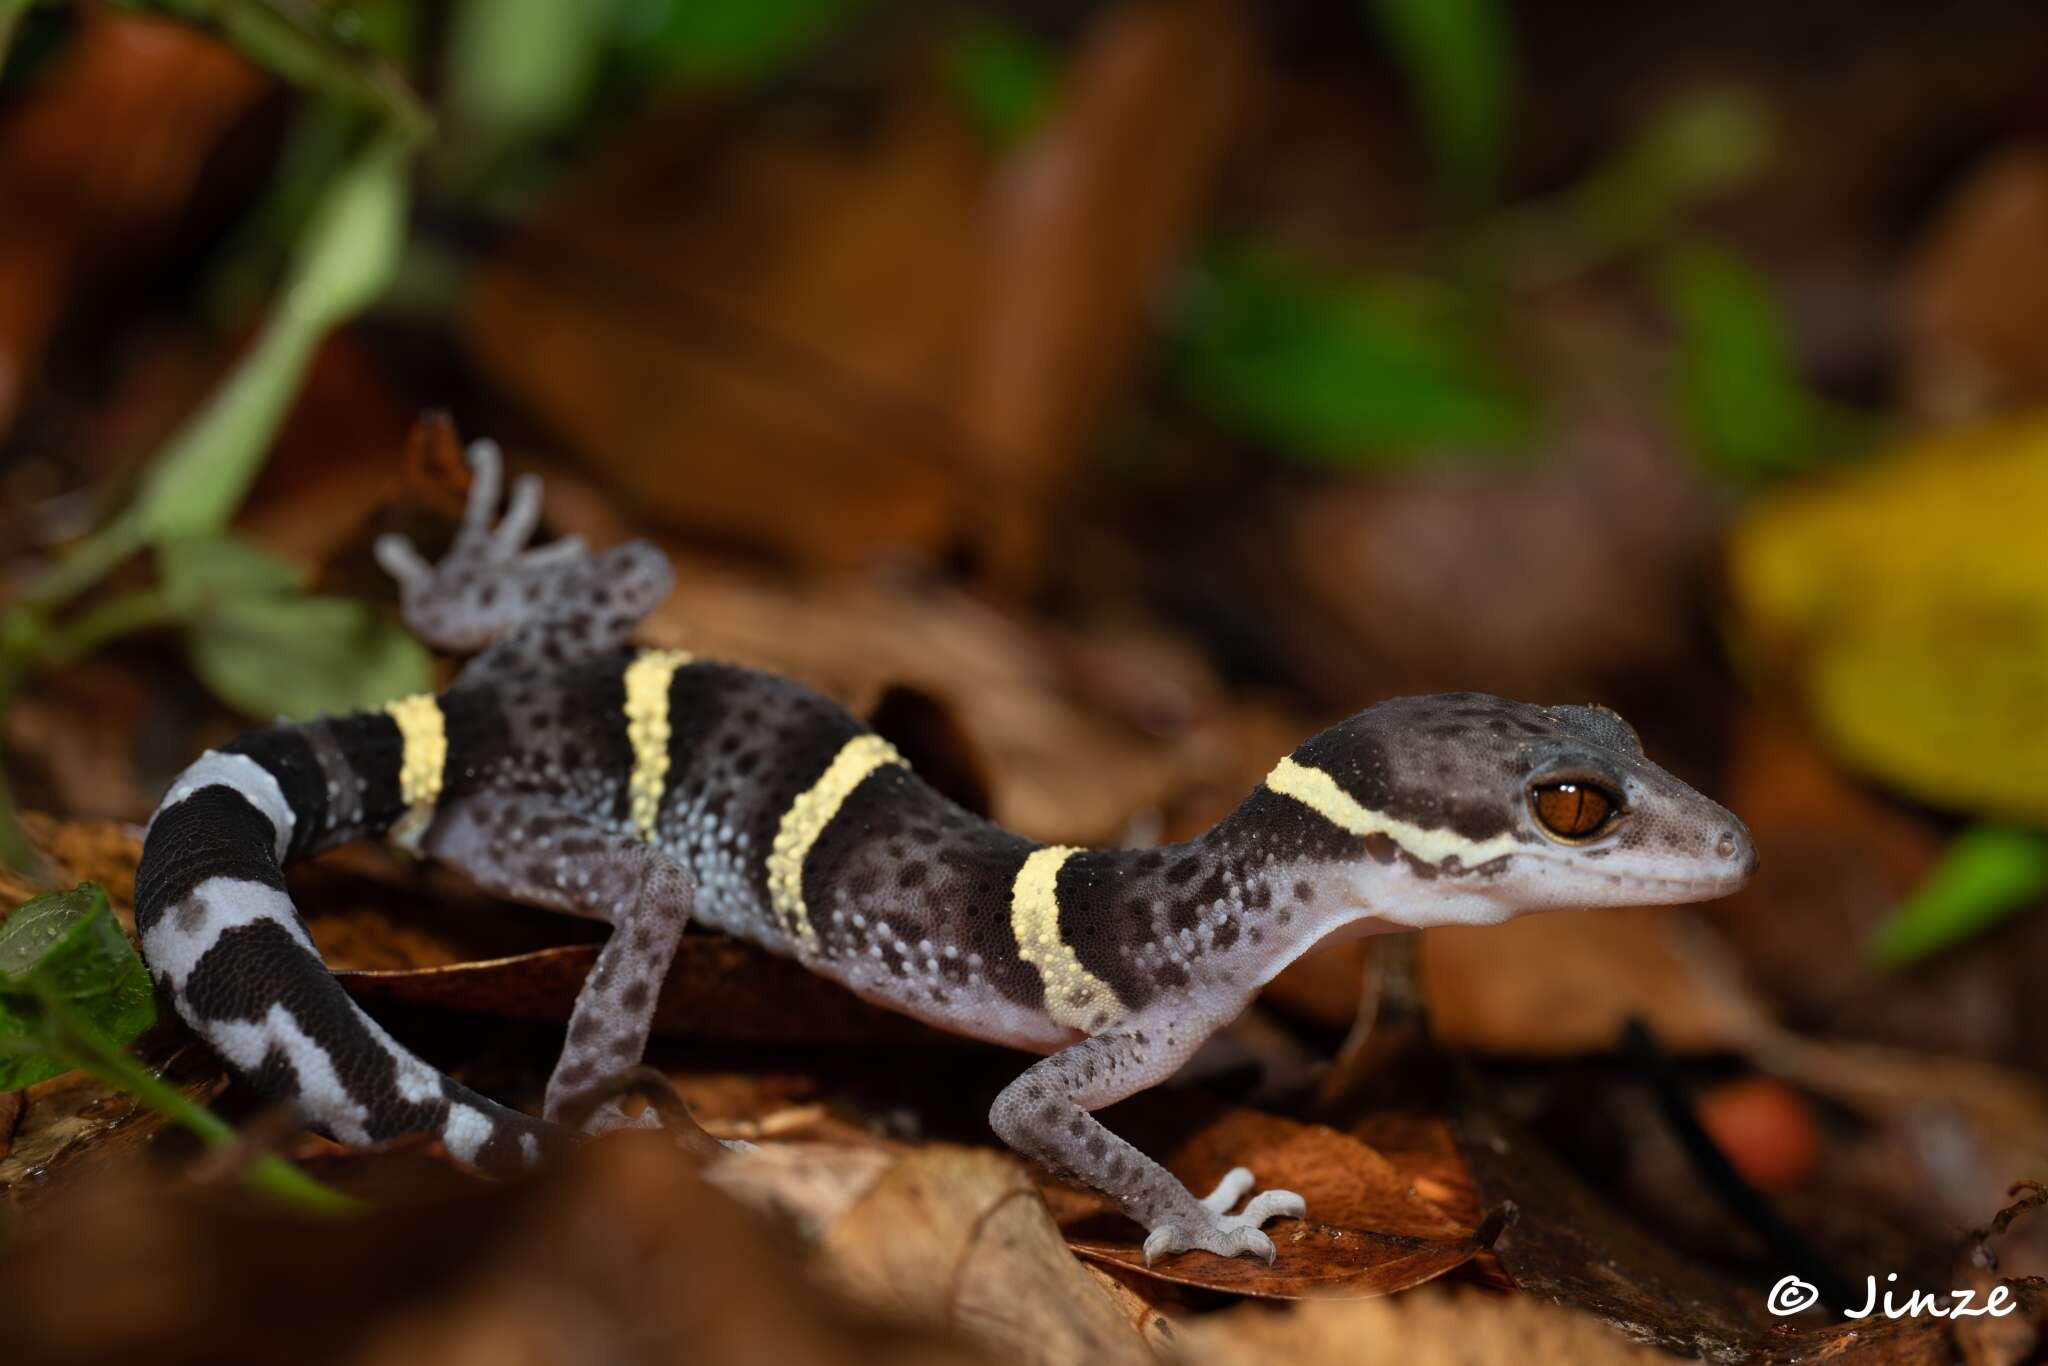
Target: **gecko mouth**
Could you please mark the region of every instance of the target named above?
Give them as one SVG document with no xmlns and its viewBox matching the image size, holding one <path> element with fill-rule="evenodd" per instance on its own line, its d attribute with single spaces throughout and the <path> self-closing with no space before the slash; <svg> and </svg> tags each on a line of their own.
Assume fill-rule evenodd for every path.
<svg viewBox="0 0 2048 1366">
<path fill-rule="evenodd" d="M 1626 890 L 1655 894 L 1661 899 L 1703 899 L 1730 894 L 1747 884 L 1753 872 L 1753 863 L 1735 868 L 1725 873 L 1705 874 L 1689 877 L 1617 872 L 1591 868 L 1565 860 L 1546 860 L 1554 865 L 1567 869 L 1567 876 L 1588 879 Z"/>
</svg>

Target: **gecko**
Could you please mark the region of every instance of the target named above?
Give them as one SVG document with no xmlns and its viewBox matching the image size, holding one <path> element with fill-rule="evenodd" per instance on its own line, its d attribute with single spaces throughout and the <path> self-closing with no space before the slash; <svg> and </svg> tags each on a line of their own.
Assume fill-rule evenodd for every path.
<svg viewBox="0 0 2048 1366">
<path fill-rule="evenodd" d="M 1099 1191 L 1144 1229 L 1147 1260 L 1192 1249 L 1273 1260 L 1269 1221 L 1306 1215 L 1297 1194 L 1264 1190 L 1242 1166 L 1200 1196 L 1099 1122 L 1092 1112 L 1163 1081 L 1292 961 L 1320 945 L 1363 934 L 1499 922 L 1551 908 L 1693 902 L 1733 892 L 1756 867 L 1750 834 L 1733 814 L 1651 762 L 1621 716 L 1600 706 L 1531 705 L 1472 692 L 1385 700 L 1302 742 L 1227 816 L 1197 838 L 1155 849 L 1079 848 L 1028 840 L 962 808 L 919 779 L 892 744 L 836 704 L 791 679 L 631 642 L 637 623 L 669 594 L 673 569 L 646 540 L 594 553 L 573 537 L 530 548 L 542 505 L 538 479 L 524 475 L 505 493 L 499 452 L 475 442 L 467 508 L 450 551 L 431 566 L 402 536 L 375 543 L 410 629 L 435 648 L 469 657 L 445 692 L 405 697 L 377 710 L 261 729 L 201 756 L 176 778 L 149 823 L 135 879 L 135 920 L 146 965 L 179 1016 L 246 1080 L 337 1140 L 358 1145 L 426 1131 L 472 1167 L 508 1173 L 542 1163 L 584 1135 L 660 1122 L 653 1109 L 577 1102 L 639 1066 L 661 986 L 687 923 L 746 939 L 874 1002 L 956 1033 L 1039 1054 L 994 1101 L 988 1123 L 1013 1150 Z M 285 865 L 341 843 L 380 835 L 459 870 L 488 892 L 610 926 L 576 999 L 538 1117 L 493 1101 L 426 1064 L 357 1006 L 326 968 L 287 892 Z"/>
</svg>

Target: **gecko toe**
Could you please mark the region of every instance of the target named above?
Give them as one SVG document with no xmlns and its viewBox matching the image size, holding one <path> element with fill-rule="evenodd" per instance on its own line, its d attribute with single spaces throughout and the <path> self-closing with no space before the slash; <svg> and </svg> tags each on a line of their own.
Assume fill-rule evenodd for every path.
<svg viewBox="0 0 2048 1366">
<path fill-rule="evenodd" d="M 1284 1217 L 1299 1218 L 1305 1216 L 1305 1202 L 1300 1195 L 1290 1191 L 1276 1189 L 1259 1194 L 1248 1203 L 1242 1213 L 1234 1217 L 1255 1228 L 1262 1227 L 1267 1220 Z"/>
<path fill-rule="evenodd" d="M 1202 1198 L 1201 1204 L 1215 1214 L 1226 1214 L 1253 1185 L 1255 1180 L 1253 1173 L 1246 1167 L 1236 1167 L 1227 1172 L 1208 1196 Z"/>
</svg>

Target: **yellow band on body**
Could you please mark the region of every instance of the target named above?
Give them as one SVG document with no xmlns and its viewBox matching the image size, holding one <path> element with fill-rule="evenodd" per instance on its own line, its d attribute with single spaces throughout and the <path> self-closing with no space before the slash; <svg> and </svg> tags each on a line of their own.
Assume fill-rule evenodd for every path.
<svg viewBox="0 0 2048 1366">
<path fill-rule="evenodd" d="M 668 650 L 642 651 L 627 667 L 623 676 L 628 739 L 633 753 L 633 768 L 629 781 L 630 818 L 641 837 L 651 842 L 657 837 L 657 819 L 670 765 L 670 696 L 674 673 L 692 660 L 687 652 Z"/>
<path fill-rule="evenodd" d="M 383 709 L 399 728 L 402 744 L 399 778 L 400 797 L 407 809 L 389 833 L 392 842 L 413 849 L 431 819 L 443 785 L 448 749 L 444 716 L 436 696 L 422 693 L 389 702 Z"/>
<path fill-rule="evenodd" d="M 813 847 L 852 792 L 877 768 L 905 762 L 895 748 L 878 735 L 864 734 L 847 741 L 815 784 L 796 798 L 783 815 L 767 859 L 767 878 L 771 904 L 804 956 L 816 951 L 818 937 L 803 896 L 803 865 Z"/>
<path fill-rule="evenodd" d="M 1061 934 L 1057 884 L 1060 869 L 1077 850 L 1066 845 L 1037 849 L 1026 858 L 1014 881 L 1011 906 L 1012 928 L 1020 957 L 1038 971 L 1044 990 L 1045 1009 L 1057 1024 L 1093 1035 L 1129 1013 L 1112 988 L 1087 970 Z"/>
</svg>

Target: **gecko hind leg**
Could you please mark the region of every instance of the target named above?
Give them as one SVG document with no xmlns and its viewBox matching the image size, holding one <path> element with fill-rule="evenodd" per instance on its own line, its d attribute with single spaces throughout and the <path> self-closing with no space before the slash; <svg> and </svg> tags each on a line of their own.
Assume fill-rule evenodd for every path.
<svg viewBox="0 0 2048 1366">
<path fill-rule="evenodd" d="M 503 517 L 493 524 L 503 483 L 502 458 L 494 442 L 478 441 L 467 448 L 472 477 L 466 511 L 449 552 L 430 566 L 407 538 L 394 534 L 378 538 L 376 558 L 398 584 L 406 624 L 429 645 L 456 654 L 479 652 L 462 670 L 457 685 L 483 678 L 550 667 L 624 646 L 638 622 L 668 595 L 674 573 L 658 548 L 638 540 L 595 554 L 573 536 L 528 549 L 541 510 L 541 484 L 533 474 L 515 480 Z"/>
<path fill-rule="evenodd" d="M 462 870 L 481 886 L 529 904 L 607 922 L 613 929 L 575 1002 L 560 1055 L 547 1086 L 544 1113 L 552 1120 L 581 1096 L 638 1067 L 647 1042 L 660 990 L 693 906 L 694 892 L 687 870 L 657 847 L 600 826 L 539 796 L 497 793 L 465 798 L 439 815 L 424 837 L 423 852 Z M 620 1127 L 655 1127 L 661 1122 L 651 1105 L 636 1118 L 625 1115 L 622 1095 L 600 1102 L 581 1127 L 592 1134 Z"/>
<path fill-rule="evenodd" d="M 1199 1039 L 1175 1038 L 1165 1023 L 1128 1020 L 1114 1029 L 1072 1045 L 1033 1064 L 999 1095 L 990 1113 L 991 1126 L 1011 1146 L 1058 1172 L 1076 1177 L 1111 1198 L 1123 1212 L 1149 1230 L 1143 1249 L 1148 1262 L 1175 1252 L 1199 1248 L 1222 1256 L 1253 1255 L 1271 1263 L 1276 1249 L 1261 1225 L 1273 1218 L 1303 1216 L 1305 1203 L 1293 1192 L 1274 1190 L 1255 1195 L 1238 1215 L 1228 1212 L 1254 1183 L 1249 1169 L 1232 1169 L 1206 1198 L 1198 1198 L 1162 1167 L 1102 1125 L 1089 1112 L 1150 1087 L 1176 1071 Z"/>
</svg>

